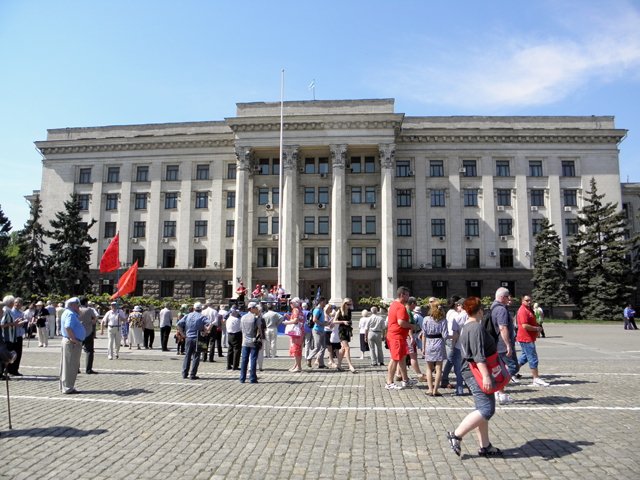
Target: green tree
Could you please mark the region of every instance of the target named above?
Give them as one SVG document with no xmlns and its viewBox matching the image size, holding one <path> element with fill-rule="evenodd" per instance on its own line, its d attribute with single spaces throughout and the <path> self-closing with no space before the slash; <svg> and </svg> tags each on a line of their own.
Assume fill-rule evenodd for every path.
<svg viewBox="0 0 640 480">
<path fill-rule="evenodd" d="M 42 207 L 40 198 L 37 194 L 31 204 L 30 217 L 23 229 L 17 235 L 16 243 L 17 252 L 12 262 L 13 266 L 11 284 L 13 292 L 28 299 L 36 297 L 40 298 L 48 292 L 46 261 L 43 251 L 45 231 L 40 221 L 42 213 Z"/>
<path fill-rule="evenodd" d="M 590 184 L 590 191 L 586 192 L 585 205 L 581 211 L 578 219 L 579 231 L 575 236 L 570 248 L 572 261 L 574 268 L 574 280 L 573 285 L 575 301 L 583 318 L 610 319 L 620 317 L 625 303 L 629 300 L 634 290 L 634 266 L 631 253 L 637 248 L 637 238 L 627 238 L 625 231 L 626 224 L 624 213 L 618 209 L 617 203 L 603 202 L 604 195 L 598 195 L 596 180 L 592 178 Z"/>
<path fill-rule="evenodd" d="M 96 242 L 96 238 L 90 237 L 89 230 L 96 222 L 93 218 L 89 223 L 83 221 L 80 212 L 80 207 L 76 193 L 72 194 L 70 200 L 64 202 L 65 211 L 55 213 L 55 218 L 50 223 L 53 229 L 47 234 L 53 241 L 51 245 L 51 254 L 49 258 L 50 287 L 55 292 L 61 294 L 72 294 L 76 295 L 88 292 L 92 282 L 89 277 L 91 249 L 89 245 Z"/>
<path fill-rule="evenodd" d="M 567 277 L 565 264 L 562 260 L 562 251 L 560 245 L 560 238 L 546 217 L 542 222 L 540 233 L 536 235 L 535 239 L 533 280 L 534 287 L 532 293 L 534 300 L 542 306 L 546 306 L 552 311 L 553 306 L 567 302 L 568 298 L 566 282 Z"/>
<path fill-rule="evenodd" d="M 8 251 L 10 242 L 10 232 L 12 227 L 11 223 L 2 210 L 0 205 L 0 293 L 7 293 L 10 277 L 10 260 Z"/>
</svg>

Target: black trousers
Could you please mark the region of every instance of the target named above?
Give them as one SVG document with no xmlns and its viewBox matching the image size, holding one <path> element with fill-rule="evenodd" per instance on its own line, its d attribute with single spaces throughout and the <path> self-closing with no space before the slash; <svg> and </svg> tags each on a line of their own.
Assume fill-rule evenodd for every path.
<svg viewBox="0 0 640 480">
<path fill-rule="evenodd" d="M 17 355 L 16 359 L 13 364 L 11 364 L 7 367 L 7 371 L 11 374 L 16 374 L 19 372 L 19 368 L 22 356 L 23 344 L 23 337 L 16 337 L 15 342 L 7 342 L 7 347 L 11 352 L 11 350 L 15 351 Z"/>
<path fill-rule="evenodd" d="M 218 329 L 214 327 L 211 332 L 209 338 L 209 351 L 208 355 L 209 357 L 209 361 L 214 361 L 215 353 L 216 347 L 218 351 L 218 357 L 223 357 L 222 350 L 222 332 L 217 330 Z"/>
<path fill-rule="evenodd" d="M 240 360 L 242 348 L 242 335 L 241 331 L 236 333 L 228 333 L 228 341 L 227 364 L 227 368 L 239 369 Z"/>
<path fill-rule="evenodd" d="M 92 332 L 83 341 L 83 349 L 85 353 L 85 372 L 87 373 L 93 370 L 94 355 L 94 337 Z"/>
<path fill-rule="evenodd" d="M 170 335 L 171 330 L 171 326 L 160 327 L 160 335 L 161 347 L 162 351 L 168 351 L 168 343 Z"/>
<path fill-rule="evenodd" d="M 152 348 L 155 336 L 155 332 L 154 329 L 147 329 L 145 328 L 143 332 L 144 337 L 143 338 L 144 348 Z"/>
</svg>

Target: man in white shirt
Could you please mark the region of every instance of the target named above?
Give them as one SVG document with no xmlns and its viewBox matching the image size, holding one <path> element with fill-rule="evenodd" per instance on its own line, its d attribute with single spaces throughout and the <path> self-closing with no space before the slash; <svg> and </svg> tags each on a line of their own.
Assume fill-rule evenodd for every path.
<svg viewBox="0 0 640 480">
<path fill-rule="evenodd" d="M 201 312 L 208 319 L 207 321 L 212 325 L 208 337 L 208 348 L 207 352 L 203 352 L 203 357 L 202 361 L 206 361 L 208 356 L 208 362 L 214 362 L 216 343 L 218 346 L 219 356 L 222 356 L 221 340 L 221 333 L 219 329 L 218 311 L 213 307 L 213 301 L 208 299 L 206 303 L 207 307 Z"/>
<path fill-rule="evenodd" d="M 264 319 L 266 326 L 266 340 L 264 346 L 264 356 L 267 358 L 273 358 L 277 357 L 277 342 L 278 328 L 284 318 L 278 313 L 273 310 L 273 304 L 267 304 L 267 312 L 263 313 L 262 318 Z"/>
<path fill-rule="evenodd" d="M 169 339 L 172 326 L 172 313 L 169 307 L 169 303 L 165 304 L 163 309 L 160 310 L 159 315 L 160 335 L 161 347 L 162 351 L 169 351 L 168 344 Z"/>
<path fill-rule="evenodd" d="M 103 317 L 101 324 L 101 335 L 103 334 L 105 325 L 108 327 L 108 359 L 119 358 L 119 352 L 121 340 L 120 326 L 127 318 L 125 314 L 118 306 L 117 302 L 112 302 L 110 310 Z"/>
</svg>

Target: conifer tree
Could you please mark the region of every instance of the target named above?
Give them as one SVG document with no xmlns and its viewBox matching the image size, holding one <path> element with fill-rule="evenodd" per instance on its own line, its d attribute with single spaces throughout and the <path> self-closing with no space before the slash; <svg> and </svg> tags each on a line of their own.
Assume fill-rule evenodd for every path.
<svg viewBox="0 0 640 480">
<path fill-rule="evenodd" d="M 568 302 L 566 266 L 562 260 L 562 253 L 560 245 L 560 238 L 546 217 L 542 222 L 541 229 L 535 238 L 533 282 L 534 287 L 532 293 L 534 300 L 541 305 L 552 309 L 554 305 Z"/>
<path fill-rule="evenodd" d="M 13 266 L 11 284 L 13 292 L 28 299 L 42 296 L 48 292 L 46 261 L 43 251 L 45 231 L 40 221 L 42 212 L 41 200 L 37 194 L 31 204 L 30 217 L 22 230 L 18 232 L 16 242 L 17 252 L 12 262 Z"/>
<path fill-rule="evenodd" d="M 50 285 L 54 292 L 65 295 L 72 294 L 76 295 L 88 292 L 91 284 L 89 276 L 91 249 L 89 245 L 96 242 L 96 238 L 90 237 L 89 230 L 96 222 L 93 218 L 89 223 L 82 221 L 77 194 L 72 194 L 70 200 L 64 202 L 65 211 L 55 213 L 55 218 L 49 222 L 54 229 L 47 234 L 53 241 L 51 245 L 51 253 L 49 260 Z"/>
<path fill-rule="evenodd" d="M 592 178 L 590 184 L 590 191 L 586 192 L 585 204 L 578 218 L 579 230 L 570 247 L 574 268 L 574 283 L 575 301 L 583 318 L 610 319 L 621 317 L 625 302 L 629 300 L 634 290 L 634 267 L 631 253 L 637 246 L 637 238 L 626 238 L 625 231 L 626 224 L 624 213 L 618 210 L 617 204 L 603 201 L 604 195 L 598 195 L 596 180 Z"/>
<path fill-rule="evenodd" d="M 8 253 L 8 249 L 10 241 L 10 232 L 12 227 L 11 223 L 4 213 L 0 205 L 0 294 L 3 294 L 9 291 L 8 285 L 10 277 L 10 261 Z"/>
</svg>

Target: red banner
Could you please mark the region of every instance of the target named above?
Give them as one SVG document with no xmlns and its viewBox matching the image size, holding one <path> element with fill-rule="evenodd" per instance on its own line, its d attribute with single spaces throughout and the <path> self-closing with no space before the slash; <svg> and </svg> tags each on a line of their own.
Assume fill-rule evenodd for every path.
<svg viewBox="0 0 640 480">
<path fill-rule="evenodd" d="M 108 246 L 103 255 L 100 262 L 99 269 L 100 273 L 106 273 L 111 272 L 116 270 L 120 267 L 119 254 L 119 233 L 117 233 Z"/>
<path fill-rule="evenodd" d="M 111 299 L 115 299 L 117 298 L 134 292 L 136 288 L 138 268 L 138 260 L 123 274 L 118 283 L 117 286 L 118 289 L 116 293 L 112 295 Z"/>
</svg>

